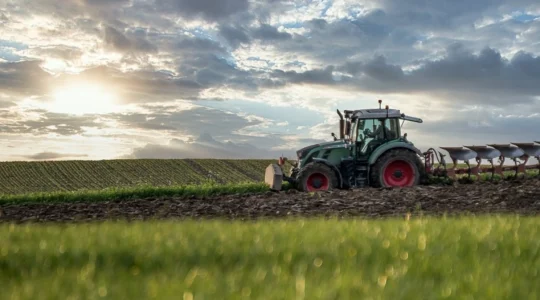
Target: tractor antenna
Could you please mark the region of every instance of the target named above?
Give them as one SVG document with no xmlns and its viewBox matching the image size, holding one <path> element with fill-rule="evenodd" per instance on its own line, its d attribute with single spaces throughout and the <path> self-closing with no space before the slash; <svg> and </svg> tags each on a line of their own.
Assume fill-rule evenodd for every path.
<svg viewBox="0 0 540 300">
<path fill-rule="evenodd" d="M 380 98 L 378 101 L 379 105 L 379 109 L 381 109 L 382 100 Z"/>
</svg>

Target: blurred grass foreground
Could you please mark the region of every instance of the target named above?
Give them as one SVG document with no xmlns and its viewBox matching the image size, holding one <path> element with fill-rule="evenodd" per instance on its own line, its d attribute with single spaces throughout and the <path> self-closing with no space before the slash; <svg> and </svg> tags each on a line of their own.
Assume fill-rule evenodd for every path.
<svg viewBox="0 0 540 300">
<path fill-rule="evenodd" d="M 452 298 L 479 299 L 538 299 L 540 295 L 539 275 L 540 263 L 540 218 L 511 216 L 392 219 L 388 220 L 330 219 L 263 220 L 254 222 L 196 221 L 115 222 L 76 224 L 20 225 L 0 224 L 0 267 L 1 299 L 70 299 L 85 298 L 135 299 L 146 298 L 171 299 L 373 299 L 429 299 Z"/>
</svg>

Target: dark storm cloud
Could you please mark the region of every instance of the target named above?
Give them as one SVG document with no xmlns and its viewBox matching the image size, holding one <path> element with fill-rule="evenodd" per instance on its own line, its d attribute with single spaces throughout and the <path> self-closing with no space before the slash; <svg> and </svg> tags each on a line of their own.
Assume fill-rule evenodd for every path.
<svg viewBox="0 0 540 300">
<path fill-rule="evenodd" d="M 63 158 L 73 158 L 82 157 L 86 157 L 89 155 L 83 154 L 71 154 L 67 153 L 47 152 L 42 152 L 31 155 L 23 156 L 22 157 L 33 160 L 47 160 Z"/>
<path fill-rule="evenodd" d="M 316 69 L 310 70 L 303 72 L 289 71 L 275 70 L 272 74 L 274 77 L 279 78 L 284 80 L 288 83 L 295 83 L 302 84 L 300 83 L 321 84 L 334 84 L 335 80 L 333 78 L 332 73 L 334 70 L 334 66 L 330 66 L 324 69 Z"/>
<path fill-rule="evenodd" d="M 481 103 L 497 105 L 509 105 L 516 102 L 529 103 L 537 101 L 534 97 L 540 96 L 540 57 L 522 51 L 518 52 L 510 59 L 505 59 L 496 49 L 486 48 L 475 54 L 460 44 L 453 44 L 448 48 L 445 56 L 441 59 L 418 61 L 418 68 L 407 72 L 399 65 L 388 63 L 385 57 L 378 55 L 367 61 L 352 61 L 336 66 L 329 66 L 323 69 L 314 69 L 303 72 L 274 70 L 271 74 L 272 82 L 277 82 L 283 85 L 302 84 L 334 85 L 349 89 L 387 93 L 431 93 L 448 98 L 455 95 L 455 101 Z M 334 71 L 348 74 L 348 77 L 334 76 Z M 273 88 L 269 83 L 265 88 Z"/>
<path fill-rule="evenodd" d="M 327 64 L 341 64 L 343 60 L 354 59 L 366 60 L 374 55 L 384 55 L 391 64 L 405 64 L 415 59 L 426 56 L 456 41 L 460 41 L 473 45 L 478 49 L 487 46 L 501 47 L 510 45 L 515 42 L 518 36 L 534 26 L 533 22 L 527 23 L 509 20 L 503 25 L 495 25 L 493 31 L 488 28 L 476 29 L 473 25 L 486 17 L 496 20 L 507 14 L 530 7 L 540 8 L 536 1 L 530 0 L 516 2 L 479 0 L 471 4 L 467 1 L 448 2 L 441 0 L 431 2 L 412 0 L 414 1 L 390 1 L 376 2 L 379 7 L 363 14 L 346 18 L 325 20 L 317 18 L 294 25 L 308 29 L 308 33 L 291 35 L 292 38 L 284 39 L 274 45 L 280 53 L 301 54 Z M 276 9 L 268 5 L 267 10 L 275 13 L 274 17 L 288 13 L 292 6 L 280 6 Z M 422 47 L 417 47 L 418 43 L 424 43 Z"/>
<path fill-rule="evenodd" d="M 363 67 L 364 73 L 368 76 L 379 80 L 386 81 L 392 81 L 401 79 L 405 75 L 401 67 L 397 65 L 392 65 L 387 63 L 385 57 L 381 56 L 378 56 L 371 60 L 367 62 Z"/>
<path fill-rule="evenodd" d="M 450 29 L 463 26 L 469 26 L 481 17 L 485 15 L 500 13 L 502 11 L 513 12 L 517 8 L 528 9 L 526 8 L 537 6 L 538 2 L 534 0 L 518 0 L 509 2 L 504 0 L 453 1 L 437 0 L 432 1 L 414 0 L 407 1 L 393 0 L 383 0 L 378 3 L 382 8 L 379 18 L 388 18 L 389 22 L 395 26 L 399 26 L 429 28 L 433 30 L 442 29 Z"/>
<path fill-rule="evenodd" d="M 238 47 L 241 44 L 250 44 L 251 40 L 246 29 L 241 26 L 233 26 L 226 24 L 219 26 L 219 34 L 234 48 Z"/>
<path fill-rule="evenodd" d="M 292 35 L 286 32 L 281 32 L 275 27 L 271 25 L 262 23 L 258 26 L 250 27 L 244 26 L 241 24 L 232 25 L 228 24 L 221 24 L 218 30 L 218 34 L 225 39 L 225 40 L 232 48 L 236 48 L 242 44 L 246 45 L 251 43 L 256 40 L 262 43 L 272 43 L 278 41 L 283 41 L 292 39 Z"/>
<path fill-rule="evenodd" d="M 161 50 L 169 52 L 170 56 L 171 67 L 181 76 L 198 84 L 202 89 L 211 87 L 226 86 L 233 88 L 252 90 L 257 89 L 256 77 L 256 73 L 238 69 L 230 56 L 230 53 L 218 42 L 206 39 L 191 37 L 180 36 L 172 39 L 164 39 L 160 40 Z"/>
<path fill-rule="evenodd" d="M 221 21 L 228 18 L 234 14 L 247 11 L 249 7 L 249 4 L 247 0 L 221 0 L 217 1 L 213 0 L 155 0 L 155 4 L 158 10 L 163 13 L 168 14 L 174 13 L 179 15 L 186 19 L 202 18 L 210 22 L 217 21 Z"/>
<path fill-rule="evenodd" d="M 540 58 L 523 52 L 518 52 L 509 60 L 505 59 L 494 49 L 486 48 L 476 55 L 457 44 L 448 49 L 447 57 L 439 60 L 426 62 L 418 69 L 407 75 L 408 81 L 406 88 L 420 90 L 421 87 L 428 90 L 470 91 L 496 95 L 502 93 L 507 95 L 514 94 L 520 96 L 540 96 Z"/>
<path fill-rule="evenodd" d="M 304 34 L 290 34 L 277 31 L 275 27 L 270 28 L 266 27 L 258 32 L 258 37 L 265 41 L 272 42 L 272 39 L 281 38 L 274 45 L 279 52 L 307 56 L 322 63 L 331 64 L 341 64 L 345 60 L 352 57 L 363 59 L 372 56 L 376 53 L 391 56 L 393 61 L 406 62 L 411 58 L 423 54 L 426 50 L 418 49 L 413 47 L 418 38 L 415 33 L 391 26 L 372 16 L 375 12 L 352 19 L 339 19 L 331 22 L 321 19 L 313 19 L 302 24 L 309 31 Z"/>
<path fill-rule="evenodd" d="M 142 32 L 138 34 L 140 36 L 134 36 L 128 37 L 119 31 L 112 27 L 106 26 L 104 30 L 104 41 L 106 45 L 118 51 L 125 52 L 154 52 L 158 49 L 148 41 L 145 36 L 146 34 Z"/>
<path fill-rule="evenodd" d="M 87 6 L 108 7 L 116 6 L 121 5 L 127 4 L 131 2 L 130 0 L 75 0 L 75 2 L 81 2 L 85 4 Z"/>
<path fill-rule="evenodd" d="M 268 41 L 275 41 L 291 39 L 292 35 L 286 32 L 281 32 L 277 30 L 277 28 L 267 24 L 261 24 L 259 27 L 252 30 L 252 34 L 254 38 L 263 40 Z"/>
</svg>

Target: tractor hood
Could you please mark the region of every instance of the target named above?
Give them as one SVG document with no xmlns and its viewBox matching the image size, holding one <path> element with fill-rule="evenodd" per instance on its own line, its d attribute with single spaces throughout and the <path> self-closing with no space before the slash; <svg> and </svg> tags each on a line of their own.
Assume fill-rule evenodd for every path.
<svg viewBox="0 0 540 300">
<path fill-rule="evenodd" d="M 297 153 L 298 159 L 302 159 L 304 157 L 311 151 L 317 148 L 323 149 L 342 148 L 346 147 L 346 143 L 342 140 L 338 140 L 340 141 L 323 142 L 325 143 L 314 144 L 309 146 L 307 146 L 297 151 Z"/>
</svg>

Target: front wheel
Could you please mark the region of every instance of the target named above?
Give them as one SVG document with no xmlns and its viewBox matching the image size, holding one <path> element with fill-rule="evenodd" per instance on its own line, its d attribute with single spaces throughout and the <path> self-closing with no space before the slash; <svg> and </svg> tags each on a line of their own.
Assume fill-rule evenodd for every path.
<svg viewBox="0 0 540 300">
<path fill-rule="evenodd" d="M 411 187 L 419 184 L 421 179 L 421 163 L 415 153 L 409 150 L 403 149 L 394 149 L 387 152 L 378 158 L 377 162 L 373 165 L 371 175 L 371 181 L 374 187 Z"/>
<path fill-rule="evenodd" d="M 338 182 L 337 177 L 334 171 L 329 167 L 321 163 L 312 162 L 308 164 L 303 168 L 299 171 L 298 175 L 297 186 L 299 190 L 309 192 L 324 191 L 329 190 L 337 186 Z"/>
</svg>

